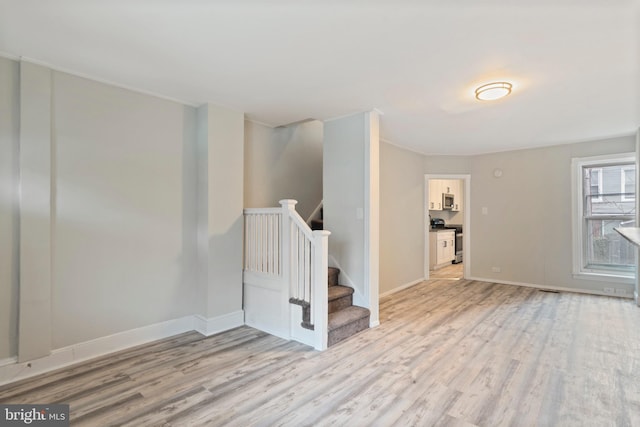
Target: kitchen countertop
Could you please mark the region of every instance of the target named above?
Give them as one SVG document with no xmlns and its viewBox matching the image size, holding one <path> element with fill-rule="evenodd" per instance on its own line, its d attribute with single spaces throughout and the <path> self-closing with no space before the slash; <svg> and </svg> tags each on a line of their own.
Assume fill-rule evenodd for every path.
<svg viewBox="0 0 640 427">
<path fill-rule="evenodd" d="M 430 228 L 429 232 L 440 232 L 451 231 L 455 232 L 455 227 L 447 227 L 445 228 Z"/>
<path fill-rule="evenodd" d="M 613 229 L 616 231 L 633 244 L 638 247 L 640 247 L 640 227 L 617 227 Z"/>
</svg>

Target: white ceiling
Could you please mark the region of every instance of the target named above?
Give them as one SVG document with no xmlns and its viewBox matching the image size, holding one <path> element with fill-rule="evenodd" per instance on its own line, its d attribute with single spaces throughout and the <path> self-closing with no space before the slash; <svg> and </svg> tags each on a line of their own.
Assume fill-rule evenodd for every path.
<svg viewBox="0 0 640 427">
<path fill-rule="evenodd" d="M 389 142 L 428 154 L 472 154 L 596 139 L 633 133 L 640 124 L 640 58 L 640 15 L 637 0 L 413 0 L 289 0 L 108 0 L 0 0 L 0 52 L 10 56 L 23 56 L 59 69 L 198 105 L 208 102 L 244 111 L 249 119 L 276 126 L 311 118 L 323 120 L 377 108 L 384 113 L 381 119 L 381 137 Z M 481 103 L 473 98 L 473 89 L 482 83 L 504 79 L 514 83 L 513 95 L 499 101 Z"/>
</svg>

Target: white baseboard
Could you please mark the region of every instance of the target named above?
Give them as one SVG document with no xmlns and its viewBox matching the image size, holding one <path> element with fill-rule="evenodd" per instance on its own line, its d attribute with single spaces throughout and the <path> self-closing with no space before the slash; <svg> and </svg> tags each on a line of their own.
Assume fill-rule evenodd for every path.
<svg viewBox="0 0 640 427">
<path fill-rule="evenodd" d="M 511 285 L 547 290 L 577 293 L 595 295 L 625 298 L 633 298 L 632 296 L 606 293 L 603 291 L 575 288 L 552 286 L 535 284 L 520 282 L 474 277 L 470 277 L 465 279 L 467 280 L 484 282 Z"/>
<path fill-rule="evenodd" d="M 234 312 L 208 319 L 200 315 L 194 315 L 195 322 L 194 326 L 194 330 L 205 336 L 209 336 L 244 325 L 244 310 L 238 310 Z"/>
<path fill-rule="evenodd" d="M 328 265 L 331 267 L 338 268 L 340 271 L 340 277 L 339 281 L 341 285 L 345 285 L 355 290 L 352 296 L 353 300 L 353 304 L 364 307 L 368 307 L 369 303 L 363 294 L 355 285 L 353 281 L 344 270 L 333 256 L 330 253 L 328 256 Z"/>
<path fill-rule="evenodd" d="M 378 296 L 381 298 L 387 296 L 400 291 L 416 285 L 426 280 L 424 278 L 420 278 L 408 283 L 406 283 L 390 290 L 383 293 Z"/>
<path fill-rule="evenodd" d="M 199 315 L 191 315 L 138 328 L 53 350 L 50 355 L 37 359 L 25 362 L 18 362 L 16 357 L 0 360 L 0 385 L 6 384 L 61 368 L 84 361 L 143 344 L 191 331 L 197 331 L 203 335 L 208 336 L 244 325 L 244 312 L 240 310 L 235 312 L 213 318 L 207 319 Z"/>
<path fill-rule="evenodd" d="M 8 357 L 10 358 L 1 359 L 0 362 L 0 368 L 6 365 L 8 365 L 15 364 L 17 361 L 17 357 Z"/>
</svg>

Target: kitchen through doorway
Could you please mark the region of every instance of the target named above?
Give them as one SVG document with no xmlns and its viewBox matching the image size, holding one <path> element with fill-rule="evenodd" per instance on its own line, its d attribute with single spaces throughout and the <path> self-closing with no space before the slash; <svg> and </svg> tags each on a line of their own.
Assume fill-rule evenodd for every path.
<svg viewBox="0 0 640 427">
<path fill-rule="evenodd" d="M 467 174 L 425 174 L 424 183 L 424 243 L 425 247 L 424 270 L 425 279 L 442 277 L 448 271 L 455 271 L 462 274 L 461 278 L 470 276 L 470 261 L 471 257 L 470 244 L 471 231 L 470 226 L 470 214 L 471 204 L 470 197 L 471 177 Z M 456 264 L 457 268 L 446 268 Z"/>
</svg>

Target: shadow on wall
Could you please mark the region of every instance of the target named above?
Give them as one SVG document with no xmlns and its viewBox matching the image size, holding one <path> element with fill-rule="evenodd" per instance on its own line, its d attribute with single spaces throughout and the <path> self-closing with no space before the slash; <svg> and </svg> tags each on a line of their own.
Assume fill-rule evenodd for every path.
<svg viewBox="0 0 640 427">
<path fill-rule="evenodd" d="M 296 209 L 304 219 L 308 218 L 322 199 L 322 173 L 323 161 L 322 157 L 323 131 L 324 124 L 319 121 L 311 121 L 274 129 L 257 123 L 245 121 L 245 138 L 244 207 L 279 207 L 278 201 L 284 199 L 294 199 L 298 201 Z"/>
</svg>

